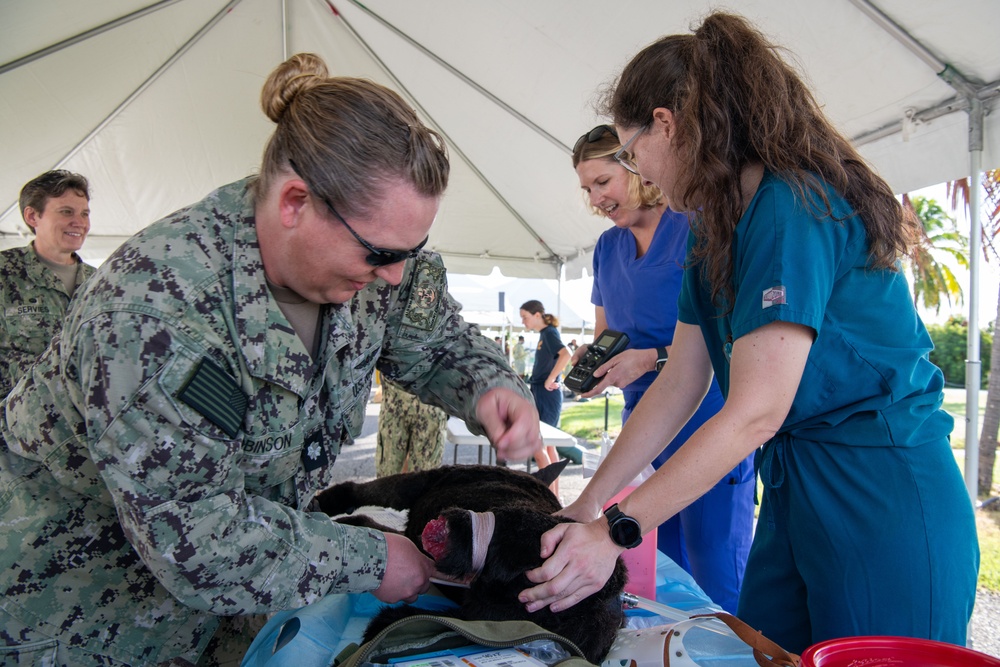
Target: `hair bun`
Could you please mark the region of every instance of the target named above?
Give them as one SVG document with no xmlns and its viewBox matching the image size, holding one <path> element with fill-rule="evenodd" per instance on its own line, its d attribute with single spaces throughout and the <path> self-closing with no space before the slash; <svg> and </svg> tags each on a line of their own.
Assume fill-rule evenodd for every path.
<svg viewBox="0 0 1000 667">
<path fill-rule="evenodd" d="M 263 86 L 261 94 L 261 106 L 266 116 L 277 124 L 297 95 L 312 88 L 328 78 L 328 70 L 324 61 L 317 55 L 310 53 L 300 53 L 292 56 L 273 71 Z"/>
</svg>

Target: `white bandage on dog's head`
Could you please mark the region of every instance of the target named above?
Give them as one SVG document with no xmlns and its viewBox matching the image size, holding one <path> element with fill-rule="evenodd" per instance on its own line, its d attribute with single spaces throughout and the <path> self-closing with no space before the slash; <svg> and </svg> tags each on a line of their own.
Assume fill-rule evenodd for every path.
<svg viewBox="0 0 1000 667">
<path fill-rule="evenodd" d="M 472 533 L 472 570 L 474 575 L 478 575 L 484 566 L 487 553 L 495 528 L 495 515 L 491 512 L 480 513 L 469 510 Z"/>
</svg>

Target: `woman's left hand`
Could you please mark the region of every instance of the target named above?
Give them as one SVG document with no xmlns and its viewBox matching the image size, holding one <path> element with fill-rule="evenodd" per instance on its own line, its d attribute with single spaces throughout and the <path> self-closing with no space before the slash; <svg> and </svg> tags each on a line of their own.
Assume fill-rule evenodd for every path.
<svg viewBox="0 0 1000 667">
<path fill-rule="evenodd" d="M 585 524 L 571 523 L 560 524 L 543 535 L 541 541 L 541 556 L 546 559 L 542 566 L 526 573 L 527 578 L 538 585 L 523 591 L 519 594 L 519 601 L 526 605 L 527 612 L 532 613 L 547 606 L 554 612 L 559 612 L 571 607 L 602 588 L 612 575 L 618 558 L 624 550 L 611 541 L 606 522 L 602 518 Z"/>
</svg>

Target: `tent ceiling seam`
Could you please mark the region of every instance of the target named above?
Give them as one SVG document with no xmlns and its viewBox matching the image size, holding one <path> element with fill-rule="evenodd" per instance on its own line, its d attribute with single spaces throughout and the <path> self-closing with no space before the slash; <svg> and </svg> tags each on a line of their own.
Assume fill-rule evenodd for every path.
<svg viewBox="0 0 1000 667">
<path fill-rule="evenodd" d="M 567 154 L 572 154 L 572 149 L 529 118 L 501 99 L 460 70 L 394 25 L 357 0 L 348 0 L 353 4 L 373 18 L 412 46 L 420 51 L 496 105 L 511 115 L 520 122 Z"/>
<path fill-rule="evenodd" d="M 325 0 L 333 11 L 334 15 L 342 21 L 352 35 L 399 89 L 403 91 L 412 104 L 421 111 L 439 134 L 452 146 L 454 150 L 462 160 L 483 184 L 492 193 L 550 257 L 557 257 L 557 253 L 550 247 L 533 228 L 513 207 L 491 182 L 468 157 L 460 147 L 440 125 L 435 121 L 433 116 L 418 102 L 416 98 L 387 65 L 376 53 L 345 17 L 335 8 L 329 0 Z M 483 251 L 488 254 L 488 248 Z"/>
<path fill-rule="evenodd" d="M 166 7 L 181 0 L 161 0 L 161 1 L 90 29 L 33 52 L 25 56 L 0 65 L 0 75 L 84 41 Z"/>
<path fill-rule="evenodd" d="M 229 0 L 224 7 L 220 10 L 131 93 L 107 116 L 81 140 L 65 155 L 53 165 L 53 169 L 61 167 L 74 156 L 102 130 L 123 112 L 127 107 L 191 48 L 235 7 L 242 0 Z M 0 215 L 0 220 L 5 219 L 18 205 L 16 200 L 8 206 Z"/>
</svg>

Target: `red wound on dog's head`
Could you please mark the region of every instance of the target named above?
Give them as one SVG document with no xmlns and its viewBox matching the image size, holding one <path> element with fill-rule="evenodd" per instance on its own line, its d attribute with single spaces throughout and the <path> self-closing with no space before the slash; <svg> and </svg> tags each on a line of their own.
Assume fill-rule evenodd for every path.
<svg viewBox="0 0 1000 667">
<path fill-rule="evenodd" d="M 445 555 L 447 550 L 448 534 L 448 526 L 447 521 L 440 517 L 427 523 L 424 528 L 421 534 L 421 540 L 423 548 L 430 556 L 436 560 Z"/>
</svg>

